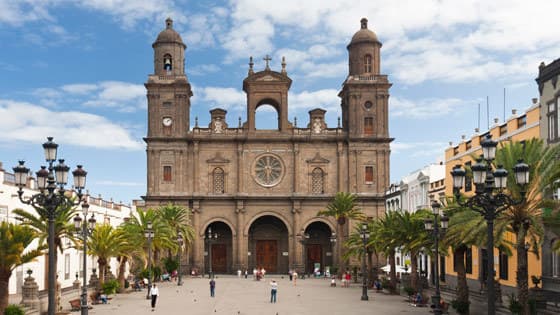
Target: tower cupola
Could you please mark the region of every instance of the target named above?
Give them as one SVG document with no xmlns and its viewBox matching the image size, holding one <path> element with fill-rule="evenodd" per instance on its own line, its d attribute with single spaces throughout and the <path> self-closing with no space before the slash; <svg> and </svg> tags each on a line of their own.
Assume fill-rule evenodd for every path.
<svg viewBox="0 0 560 315">
<path fill-rule="evenodd" d="M 152 45 L 154 52 L 154 73 L 158 75 L 184 75 L 184 52 L 187 46 L 184 43 L 179 33 L 173 29 L 173 20 L 170 18 L 166 18 L 166 28 L 160 32 L 156 40 Z"/>
<path fill-rule="evenodd" d="M 361 25 L 360 29 L 355 33 L 347 47 L 349 54 L 349 75 L 375 75 L 380 73 L 380 49 L 382 45 L 374 32 L 368 29 L 368 21 L 365 17 L 360 20 Z"/>
</svg>

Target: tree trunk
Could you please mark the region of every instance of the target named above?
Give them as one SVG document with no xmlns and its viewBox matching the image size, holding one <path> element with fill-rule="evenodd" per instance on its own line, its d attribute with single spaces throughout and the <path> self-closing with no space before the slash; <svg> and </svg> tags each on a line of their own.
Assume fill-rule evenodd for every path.
<svg viewBox="0 0 560 315">
<path fill-rule="evenodd" d="M 339 231 L 338 232 L 339 238 L 338 242 L 340 251 L 339 252 L 339 274 L 342 275 L 342 273 L 346 271 L 347 267 L 347 265 L 345 259 L 343 258 L 345 253 L 346 253 L 346 246 L 344 246 L 345 236 L 344 229 L 344 225 L 338 224 L 337 226 Z"/>
<path fill-rule="evenodd" d="M 390 286 L 391 286 L 390 290 L 392 294 L 395 294 L 396 292 L 397 285 L 396 270 L 395 251 L 391 250 L 389 255 L 390 273 Z"/>
<path fill-rule="evenodd" d="M 9 280 L 11 276 L 12 272 L 8 270 L 3 270 L 1 271 L 0 272 L 0 314 L 4 314 L 4 309 L 8 306 L 9 302 Z"/>
<path fill-rule="evenodd" d="M 522 307 L 523 308 L 521 314 L 525 315 L 529 315 L 528 290 L 528 263 L 527 252 L 524 241 L 525 239 L 525 233 L 519 233 L 517 236 L 517 242 L 516 246 L 517 254 L 517 279 L 518 300 Z"/>
<path fill-rule="evenodd" d="M 463 258 L 454 262 L 457 274 L 457 301 L 461 303 L 469 303 L 469 292 L 467 283 L 465 263 L 465 256 L 467 249 L 467 247 L 463 245 L 458 247 L 455 251 L 455 257 L 461 257 Z M 469 314 L 469 312 L 462 315 Z"/>
<path fill-rule="evenodd" d="M 105 283 L 106 267 L 106 263 L 107 263 L 105 259 L 100 258 L 98 259 L 99 275 L 99 285 L 101 286 Z"/>
<path fill-rule="evenodd" d="M 126 266 L 128 259 L 129 258 L 125 256 L 121 256 L 120 258 L 118 271 L 118 275 L 117 279 L 119 284 L 119 288 L 123 290 L 124 290 L 125 286 L 125 276 Z"/>
<path fill-rule="evenodd" d="M 411 252 L 411 278 L 410 276 L 411 282 L 411 286 L 416 292 L 420 292 L 421 290 L 419 285 L 418 276 L 418 263 L 417 261 L 418 257 L 417 253 Z"/>
</svg>

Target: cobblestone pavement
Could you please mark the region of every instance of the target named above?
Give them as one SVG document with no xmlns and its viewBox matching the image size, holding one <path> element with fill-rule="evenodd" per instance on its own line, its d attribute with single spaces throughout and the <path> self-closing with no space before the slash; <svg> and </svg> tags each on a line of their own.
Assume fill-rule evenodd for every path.
<svg viewBox="0 0 560 315">
<path fill-rule="evenodd" d="M 93 314 L 114 315 L 167 314 L 171 315 L 180 314 L 205 314 L 250 315 L 266 314 L 275 315 L 298 315 L 375 314 L 389 315 L 396 314 L 430 314 L 430 309 L 426 307 L 411 307 L 404 296 L 392 296 L 368 290 L 369 301 L 361 301 L 361 286 L 353 283 L 350 288 L 330 287 L 330 281 L 325 279 L 314 279 L 298 280 L 296 286 L 289 282 L 289 278 L 272 275 L 263 280 L 258 281 L 230 276 L 217 276 L 216 281 L 216 297 L 211 299 L 209 291 L 209 280 L 205 278 L 185 278 L 183 286 L 178 286 L 174 283 L 158 283 L 160 294 L 154 313 L 150 307 L 150 301 L 146 299 L 146 291 L 125 293 L 116 295 L 107 305 L 95 305 L 89 313 Z M 275 304 L 270 304 L 270 282 L 273 278 L 278 282 L 278 298 Z"/>
</svg>

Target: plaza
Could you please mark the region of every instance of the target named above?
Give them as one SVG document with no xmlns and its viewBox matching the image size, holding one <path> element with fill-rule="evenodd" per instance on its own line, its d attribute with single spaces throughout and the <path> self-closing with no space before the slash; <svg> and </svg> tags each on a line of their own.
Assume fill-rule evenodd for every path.
<svg viewBox="0 0 560 315">
<path fill-rule="evenodd" d="M 330 287 L 330 279 L 298 279 L 296 287 L 286 276 L 271 275 L 260 281 L 232 276 L 217 276 L 216 281 L 216 298 L 211 298 L 209 292 L 209 278 L 185 278 L 183 286 L 177 286 L 175 282 L 157 283 L 161 293 L 154 313 L 167 314 L 241 314 L 245 315 L 268 314 L 310 315 L 317 314 L 351 314 L 355 315 L 366 314 L 430 314 L 430 309 L 426 307 L 414 307 L 408 303 L 406 297 L 399 295 L 390 295 L 369 290 L 369 301 L 360 301 L 361 287 L 359 283 L 352 284 L 349 288 L 342 288 L 338 282 L 337 287 Z M 122 314 L 131 314 L 138 315 L 151 313 L 150 301 L 145 298 L 146 291 L 118 294 L 106 305 L 96 305 L 90 310 L 90 314 L 101 314 L 105 315 Z M 270 304 L 270 282 L 274 278 L 278 283 L 278 299 L 276 304 Z"/>
</svg>

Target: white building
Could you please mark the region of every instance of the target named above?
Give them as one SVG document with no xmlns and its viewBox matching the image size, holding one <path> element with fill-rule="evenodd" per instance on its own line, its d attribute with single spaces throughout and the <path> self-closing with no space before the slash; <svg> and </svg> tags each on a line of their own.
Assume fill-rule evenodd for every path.
<svg viewBox="0 0 560 315">
<path fill-rule="evenodd" d="M 403 177 L 398 184 L 392 184 L 386 192 L 386 211 L 398 211 L 415 212 L 422 209 L 430 209 L 431 200 L 435 198 L 440 201 L 444 196 L 445 165 L 442 163 L 434 163 L 413 172 Z M 402 254 L 398 249 L 395 256 L 397 271 L 402 270 L 410 269 L 410 256 Z M 419 272 L 425 271 L 429 277 L 431 268 L 429 268 L 430 262 L 429 256 L 425 255 L 420 255 L 419 260 Z"/>
<path fill-rule="evenodd" d="M 0 164 L 0 220 L 18 224 L 20 223 L 12 211 L 19 208 L 34 213 L 35 210 L 30 206 L 20 202 L 15 184 L 15 179 L 14 174 L 3 168 L 1 161 Z M 72 249 L 69 241 L 64 240 L 65 249 L 62 253 L 58 252 L 57 272 L 59 281 L 62 288 L 71 287 L 76 279 L 77 274 L 81 283 L 82 280 L 83 264 L 83 256 L 82 251 Z M 106 222 L 114 226 L 121 224 L 124 219 L 131 216 L 131 206 L 116 202 L 104 200 L 100 196 L 96 197 L 87 196 L 87 201 L 90 205 L 89 212 L 94 214 L 98 224 Z M 9 285 L 9 290 L 10 294 L 20 294 L 27 270 L 31 270 L 40 290 L 46 290 L 47 277 L 46 268 L 48 255 L 38 257 L 34 262 L 25 264 L 16 268 L 13 273 Z M 28 197 L 39 192 L 35 189 L 36 183 L 34 178 L 30 178 L 27 185 L 24 189 L 24 197 Z M 95 257 L 89 257 L 87 261 L 87 274 L 88 282 L 93 268 L 97 268 L 97 262 Z M 111 270 L 116 277 L 118 262 L 113 258 L 110 263 Z M 37 240 L 30 245 L 31 248 L 37 246 Z M 81 215 L 81 207 L 78 207 L 79 212 Z"/>
</svg>

